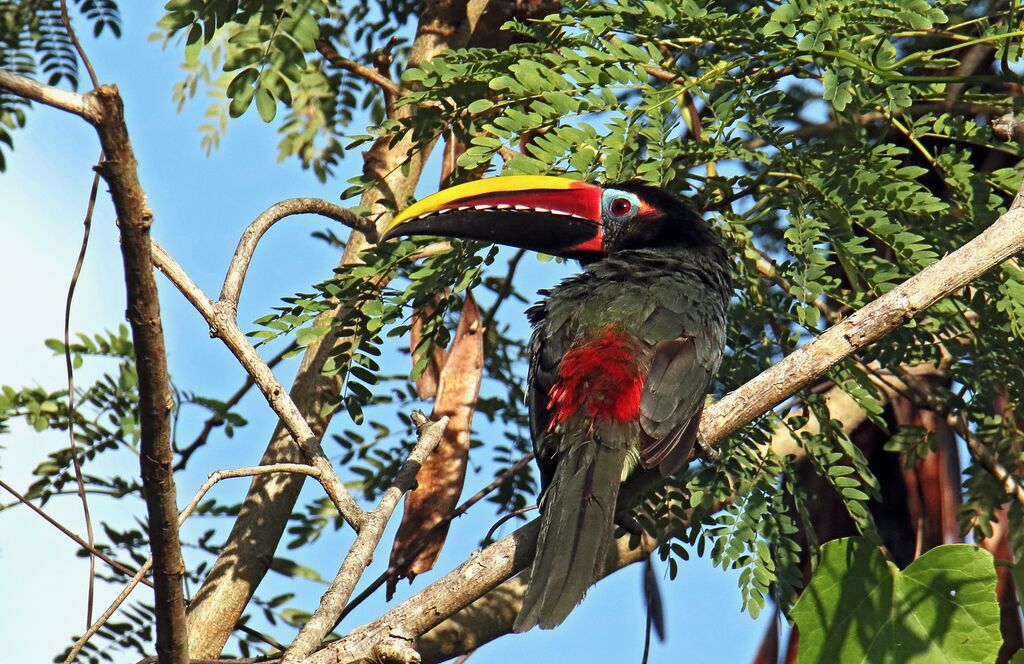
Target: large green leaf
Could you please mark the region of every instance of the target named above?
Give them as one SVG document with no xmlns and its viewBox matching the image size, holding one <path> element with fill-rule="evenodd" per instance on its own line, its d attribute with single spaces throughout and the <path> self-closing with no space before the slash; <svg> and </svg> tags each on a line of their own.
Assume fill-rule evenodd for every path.
<svg viewBox="0 0 1024 664">
<path fill-rule="evenodd" d="M 846 538 L 827 543 L 822 550 L 821 560 L 810 584 L 790 612 L 800 632 L 799 662 L 881 663 L 994 662 L 1000 644 L 999 611 L 995 594 L 996 577 L 992 555 L 973 545 L 946 545 L 930 550 L 901 572 L 878 548 L 861 538 Z"/>
</svg>

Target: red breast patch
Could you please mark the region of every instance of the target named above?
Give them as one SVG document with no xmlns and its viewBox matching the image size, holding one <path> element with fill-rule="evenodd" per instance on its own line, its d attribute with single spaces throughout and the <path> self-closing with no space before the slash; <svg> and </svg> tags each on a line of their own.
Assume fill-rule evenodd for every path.
<svg viewBox="0 0 1024 664">
<path fill-rule="evenodd" d="M 552 413 L 548 431 L 583 409 L 594 420 L 630 421 L 638 417 L 644 380 L 637 366 L 635 356 L 629 338 L 617 328 L 609 326 L 593 339 L 578 343 L 569 349 L 559 367 L 557 380 L 549 393 L 548 410 Z"/>
</svg>

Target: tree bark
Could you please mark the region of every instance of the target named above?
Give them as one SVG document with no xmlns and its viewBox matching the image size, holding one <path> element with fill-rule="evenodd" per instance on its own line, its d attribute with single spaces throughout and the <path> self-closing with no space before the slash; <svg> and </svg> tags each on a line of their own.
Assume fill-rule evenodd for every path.
<svg viewBox="0 0 1024 664">
<path fill-rule="evenodd" d="M 174 405 L 169 382 L 157 287 L 152 263 L 150 231 L 153 217 L 138 179 L 136 162 L 125 123 L 122 101 L 115 86 L 102 86 L 89 95 L 100 107 L 100 120 L 95 124 L 105 156 L 99 170 L 109 186 L 117 215 L 125 273 L 127 296 L 126 314 L 132 331 L 139 385 L 140 461 L 153 563 L 156 624 L 156 649 L 160 663 L 187 662 L 189 657 L 183 587 L 184 564 L 181 555 L 171 441 L 170 413 Z"/>
</svg>

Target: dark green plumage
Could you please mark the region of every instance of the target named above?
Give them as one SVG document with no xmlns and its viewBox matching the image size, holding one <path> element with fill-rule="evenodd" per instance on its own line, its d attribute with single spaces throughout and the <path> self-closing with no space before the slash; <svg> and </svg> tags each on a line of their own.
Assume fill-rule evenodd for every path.
<svg viewBox="0 0 1024 664">
<path fill-rule="evenodd" d="M 385 236 L 432 234 L 488 240 L 579 259 L 586 271 L 564 281 L 528 312 L 533 326 L 528 396 L 532 438 L 541 475 L 541 527 L 528 590 L 515 624 L 515 631 L 560 625 L 601 574 L 612 538 L 620 483 L 638 463 L 670 475 L 686 464 L 694 445 L 705 396 L 721 360 L 725 339 L 725 312 L 730 293 L 727 255 L 709 225 L 681 199 L 660 189 L 636 183 L 603 186 L 551 176 L 503 176 L 461 185 L 422 200 L 397 216 Z"/>
<path fill-rule="evenodd" d="M 560 625 L 600 574 L 613 537 L 615 508 L 620 483 L 638 463 L 669 475 L 685 465 L 694 444 L 705 396 L 720 362 L 725 340 L 725 309 L 730 292 L 727 258 L 717 238 L 701 218 L 676 197 L 637 184 L 607 187 L 635 193 L 645 205 L 638 216 L 619 228 L 605 221 L 608 256 L 588 262 L 584 272 L 564 281 L 528 312 L 534 326 L 528 396 L 534 445 L 542 479 L 542 524 L 528 590 L 514 630 Z"/>
</svg>

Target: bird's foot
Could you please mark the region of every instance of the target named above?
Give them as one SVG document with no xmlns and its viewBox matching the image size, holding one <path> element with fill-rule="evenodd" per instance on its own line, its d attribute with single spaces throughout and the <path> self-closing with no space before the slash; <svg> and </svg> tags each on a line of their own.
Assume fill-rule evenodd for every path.
<svg viewBox="0 0 1024 664">
<path fill-rule="evenodd" d="M 714 464 L 721 460 L 721 452 L 714 447 L 710 446 L 705 440 L 703 436 L 698 433 L 696 440 L 696 444 L 703 461 L 710 464 Z"/>
</svg>

